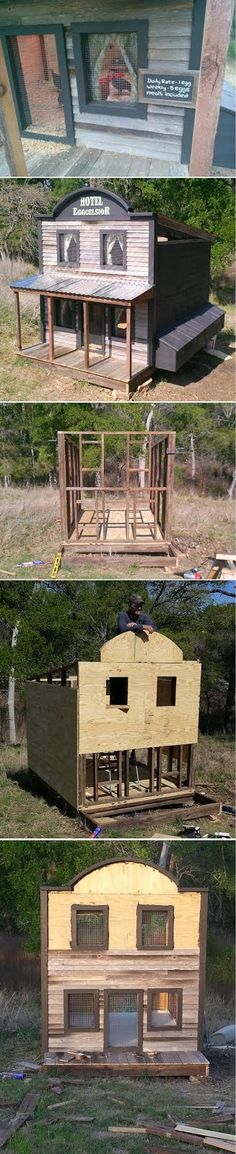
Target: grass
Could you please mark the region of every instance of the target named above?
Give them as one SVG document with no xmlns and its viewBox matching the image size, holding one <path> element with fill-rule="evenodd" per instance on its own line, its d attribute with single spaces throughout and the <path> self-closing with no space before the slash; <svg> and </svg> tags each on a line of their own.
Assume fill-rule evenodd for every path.
<svg viewBox="0 0 236 1154">
<path fill-rule="evenodd" d="M 8 286 L 12 280 L 32 274 L 36 270 L 19 259 L 14 261 L 2 253 L 1 263 L 0 322 L 2 333 L 2 345 L 3 351 L 0 369 L 0 399 L 5 402 L 9 401 L 75 401 L 94 402 L 104 400 L 104 388 L 73 380 L 68 372 L 68 376 L 62 376 L 19 356 L 17 349 L 14 294 Z M 185 400 L 234 400 L 234 373 L 231 361 L 218 366 L 216 361 L 201 353 L 192 364 L 187 365 L 177 376 L 169 376 L 167 381 L 160 373 L 156 376 L 152 386 L 145 391 L 145 399 L 155 399 L 164 401 Z M 31 293 L 21 295 L 22 335 L 24 347 L 38 342 L 40 333 L 39 306 Z M 227 297 L 226 320 L 224 334 L 224 344 L 230 352 L 233 348 L 234 305 Z M 134 400 L 144 399 L 144 393 L 134 393 Z M 223 348 L 221 333 L 216 343 L 219 349 Z M 221 289 L 219 277 L 219 302 Z M 217 294 L 214 288 L 214 302 Z M 225 271 L 223 275 L 225 284 Z"/>
<path fill-rule="evenodd" d="M 58 799 L 58 804 L 49 795 L 45 786 L 28 772 L 26 748 L 23 744 L 16 747 L 5 746 L 0 748 L 0 838 L 74 838 L 86 836 L 83 828 L 77 816 L 72 814 L 63 799 Z M 197 752 L 196 781 L 219 800 L 234 805 L 234 742 L 224 736 L 200 736 Z M 110 838 L 131 837 L 162 837 L 163 830 L 169 835 L 178 835 L 184 820 L 184 814 L 166 826 L 163 818 L 163 827 L 158 824 L 153 811 L 141 818 L 137 816 L 114 819 L 114 825 L 104 826 L 103 835 Z M 211 819 L 206 817 L 198 820 L 202 833 L 212 833 L 221 829 L 234 835 L 234 821 L 230 815 L 224 814 Z"/>
<path fill-rule="evenodd" d="M 49 487 L 36 486 L 32 488 L 0 488 L 0 553 L 1 557 L 0 580 L 11 576 L 20 580 L 45 579 L 51 575 L 53 561 L 61 542 L 59 491 Z M 225 497 L 213 497 L 195 491 L 190 487 L 175 489 L 172 523 L 172 540 L 180 555 L 177 573 L 197 564 L 204 578 L 208 577 L 210 566 L 209 558 L 214 557 L 215 553 L 234 552 L 234 502 Z M 95 576 L 103 578 L 120 577 L 150 579 L 150 567 L 141 565 L 139 561 L 117 555 L 112 558 L 105 556 L 101 561 L 97 556 L 79 557 L 69 550 L 64 555 L 58 577 L 88 579 Z M 20 564 L 34 560 L 44 561 L 44 565 L 25 568 L 16 568 Z M 159 579 L 166 576 L 165 570 L 158 568 L 158 564 L 152 570 L 152 576 Z M 168 576 L 176 578 L 176 572 L 170 570 Z"/>
<path fill-rule="evenodd" d="M 28 1090 L 39 1091 L 40 1098 L 34 1115 L 8 1144 L 8 1149 L 16 1154 L 99 1154 L 146 1154 L 156 1139 L 143 1135 L 117 1135 L 117 1139 L 107 1133 L 109 1125 L 137 1125 L 149 1120 L 162 1124 L 175 1125 L 178 1121 L 191 1122 L 212 1129 L 215 1125 L 212 1106 L 220 1097 L 232 1104 L 234 1100 L 234 1083 L 231 1062 L 220 1058 L 212 1061 L 209 1079 L 203 1082 L 190 1082 L 186 1079 L 163 1079 L 159 1082 L 149 1081 L 147 1076 L 139 1080 L 119 1077 L 90 1077 L 87 1071 L 82 1085 L 64 1083 L 61 1078 L 70 1078 L 69 1070 L 53 1077 L 52 1070 L 29 1071 L 24 1084 L 10 1080 L 0 1084 L 1 1123 L 13 1115 Z M 39 1029 L 39 999 L 30 997 L 27 1012 L 27 996 L 22 993 L 17 996 L 18 1004 L 18 1021 L 22 1011 L 22 999 L 26 1018 L 25 1022 L 14 1032 L 1 1022 L 1 1008 L 0 1015 L 1 1069 L 17 1070 L 24 1061 L 41 1062 L 41 1051 Z M 210 1026 L 214 1007 L 214 1023 L 219 1027 L 229 1020 L 233 1021 L 233 1006 L 211 995 L 206 1001 L 207 1018 Z M 76 1124 L 68 1120 L 69 1113 L 88 1115 L 95 1120 L 90 1124 Z M 173 1148 L 176 1154 L 181 1154 L 182 1144 L 168 1138 L 168 1150 Z M 45 1125 L 53 1115 L 60 1117 L 59 1124 Z M 52 1086 L 55 1080 L 59 1083 L 61 1094 L 57 1097 Z M 158 1148 L 165 1153 L 166 1141 L 158 1138 Z M 47 1106 L 59 1104 L 58 1111 L 49 1111 Z M 223 1123 L 222 1130 L 231 1132 L 232 1127 Z M 192 1147 L 186 1143 L 186 1154 L 190 1154 Z M 204 1112 L 194 1108 L 199 1106 L 205 1106 Z M 199 1143 L 198 1150 L 203 1152 L 203 1146 Z M 216 1129 L 221 1129 L 219 1122 Z"/>
</svg>

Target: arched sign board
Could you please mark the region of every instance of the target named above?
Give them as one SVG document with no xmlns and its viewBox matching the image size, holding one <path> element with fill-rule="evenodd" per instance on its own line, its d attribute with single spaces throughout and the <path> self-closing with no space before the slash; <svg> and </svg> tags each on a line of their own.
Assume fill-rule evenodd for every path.
<svg viewBox="0 0 236 1154">
<path fill-rule="evenodd" d="M 139 98 L 142 102 L 151 103 L 156 103 L 162 105 L 175 105 L 182 107 L 194 108 L 196 104 L 198 80 L 199 73 L 195 71 L 189 71 L 184 73 L 144 70 L 139 70 Z"/>
<path fill-rule="evenodd" d="M 131 206 L 120 197 L 107 190 L 85 186 L 70 194 L 55 207 L 52 218 L 66 221 L 79 220 L 97 221 L 99 218 L 103 221 L 129 219 L 132 212 Z"/>
</svg>

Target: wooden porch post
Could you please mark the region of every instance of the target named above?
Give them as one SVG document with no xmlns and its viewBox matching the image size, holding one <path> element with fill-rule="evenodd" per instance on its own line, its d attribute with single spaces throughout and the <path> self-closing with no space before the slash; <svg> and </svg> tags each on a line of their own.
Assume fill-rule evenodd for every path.
<svg viewBox="0 0 236 1154">
<path fill-rule="evenodd" d="M 89 368 L 89 305 L 88 301 L 83 301 L 83 305 L 84 327 L 84 365 L 85 369 Z"/>
<path fill-rule="evenodd" d="M 132 372 L 132 357 L 131 334 L 131 307 L 130 305 L 126 307 L 126 375 L 129 381 L 131 380 Z"/>
<path fill-rule="evenodd" d="M 21 350 L 22 348 L 21 327 L 20 307 L 19 292 L 15 290 L 14 289 L 15 294 L 16 306 L 16 313 L 17 331 L 18 349 Z"/>
<path fill-rule="evenodd" d="M 51 363 L 54 359 L 54 327 L 53 304 L 53 298 L 48 296 L 47 298 L 48 306 L 48 323 L 49 343 L 48 358 Z"/>
<path fill-rule="evenodd" d="M 67 485 L 66 471 L 65 437 L 64 432 L 58 432 L 58 455 L 59 477 L 60 499 L 60 510 L 62 530 L 64 540 L 68 541 L 69 537 L 68 530 L 67 505 L 66 483 Z"/>
<path fill-rule="evenodd" d="M 171 532 L 171 523 L 173 499 L 174 471 L 175 465 L 175 456 L 176 434 L 171 431 L 168 435 L 165 452 L 164 475 L 163 482 L 166 487 L 166 491 L 163 495 L 162 508 L 162 528 L 164 540 L 168 540 Z"/>
<path fill-rule="evenodd" d="M 8 165 L 10 176 L 17 177 L 27 177 L 27 170 L 23 148 L 12 93 L 2 44 L 0 41 L 0 126 L 3 138 L 6 161 Z"/>
<path fill-rule="evenodd" d="M 208 177 L 212 166 L 215 141 L 219 117 L 222 87 L 224 80 L 226 60 L 234 9 L 234 0 L 211 0 L 207 0 L 200 72 L 189 172 L 191 177 Z"/>
</svg>

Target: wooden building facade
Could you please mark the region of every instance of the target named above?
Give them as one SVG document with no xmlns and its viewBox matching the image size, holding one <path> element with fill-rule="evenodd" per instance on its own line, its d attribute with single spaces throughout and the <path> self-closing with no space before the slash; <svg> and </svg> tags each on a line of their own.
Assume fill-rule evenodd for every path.
<svg viewBox="0 0 236 1154">
<path fill-rule="evenodd" d="M 59 678 L 58 671 L 26 684 L 28 767 L 83 817 L 111 815 L 177 802 L 191 802 L 194 797 L 194 748 L 198 740 L 198 727 L 201 666 L 198 661 L 185 661 L 181 650 L 170 639 L 159 633 L 137 635 L 129 631 L 110 640 L 100 650 L 100 661 L 79 661 L 72 675 L 64 669 Z"/>
<path fill-rule="evenodd" d="M 105 553 L 109 552 L 153 554 L 158 557 L 158 565 L 176 566 L 176 551 L 171 542 L 171 523 L 175 454 L 175 433 L 171 431 L 136 432 L 116 431 L 117 457 L 112 457 L 110 447 L 115 433 L 94 431 L 58 432 L 58 457 L 63 549 L 70 547 L 81 553 Z"/>
<path fill-rule="evenodd" d="M 21 134 L 25 136 L 70 143 L 114 151 L 159 156 L 174 163 L 187 163 L 190 155 L 195 103 L 193 97 L 192 74 L 200 69 L 206 0 L 179 0 L 177 6 L 174 0 L 137 0 L 115 1 L 111 9 L 109 0 L 87 0 L 86 9 L 83 0 L 64 0 L 59 12 L 57 0 L 38 0 L 35 6 L 28 0 L 16 0 L 13 8 L 9 0 L 0 3 L 0 32 Z M 161 89 L 158 100 L 157 83 Z M 171 83 L 173 74 L 176 86 Z"/>
<path fill-rule="evenodd" d="M 147 1073 L 181 1075 L 208 1074 L 208 1062 L 202 1053 L 207 919 L 207 891 L 180 890 L 173 877 L 156 867 L 133 860 L 120 860 L 99 864 L 79 875 L 67 886 L 42 888 L 41 893 L 42 937 L 41 949 L 42 965 L 42 1016 L 44 1053 L 70 1054 L 82 1068 L 85 1057 L 90 1058 L 87 1069 L 118 1066 L 128 1073 L 138 1072 L 143 1066 Z"/>
<path fill-rule="evenodd" d="M 218 332 L 224 325 L 224 311 L 209 303 L 211 238 L 209 234 L 170 219 L 159 213 L 134 212 L 129 204 L 111 191 L 86 186 L 69 194 L 55 207 L 52 218 L 42 217 L 39 222 L 39 243 L 40 263 L 39 274 L 15 281 L 12 285 L 16 298 L 18 346 L 20 353 L 62 373 L 111 389 L 126 400 L 137 385 L 151 378 L 158 368 L 174 373 Z M 32 347 L 22 347 L 20 308 L 20 294 L 27 291 L 40 298 L 41 316 L 41 341 Z"/>
</svg>

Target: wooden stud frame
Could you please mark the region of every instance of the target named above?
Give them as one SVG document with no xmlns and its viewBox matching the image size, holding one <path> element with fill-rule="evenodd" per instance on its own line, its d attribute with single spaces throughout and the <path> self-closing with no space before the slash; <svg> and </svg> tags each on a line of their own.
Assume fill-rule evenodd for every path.
<svg viewBox="0 0 236 1154">
<path fill-rule="evenodd" d="M 167 906 L 149 905 L 147 906 L 138 904 L 137 909 L 137 947 L 139 950 L 160 952 L 174 950 L 174 910 L 173 906 Z M 142 929 L 143 913 L 154 912 L 167 915 L 167 922 L 168 940 L 166 946 L 160 945 L 161 946 L 156 945 L 144 946 L 142 939 Z"/>
<path fill-rule="evenodd" d="M 140 68 L 147 66 L 148 56 L 148 48 L 149 26 L 147 20 L 121 20 L 119 18 L 115 21 L 98 21 L 89 23 L 71 24 L 74 56 L 80 111 L 92 113 L 94 118 L 98 114 L 113 116 L 121 115 L 126 117 L 146 118 L 146 109 L 145 104 L 140 102 L 137 94 L 137 102 L 125 105 L 118 102 L 94 101 L 89 101 L 88 83 L 86 73 L 85 40 L 89 35 L 104 34 L 104 38 L 113 33 L 133 32 L 137 34 L 138 51 L 137 74 Z"/>
<path fill-rule="evenodd" d="M 182 1030 L 183 995 L 183 990 L 179 988 L 167 988 L 161 987 L 147 991 L 147 1030 L 157 1035 L 168 1032 L 174 1032 Z M 157 993 L 172 994 L 178 995 L 178 1010 L 176 1023 L 171 1024 L 171 1023 L 166 1026 L 157 1025 L 153 1026 L 151 1021 L 152 1009 L 152 995 Z"/>
<path fill-rule="evenodd" d="M 107 905 L 92 906 L 76 905 L 72 905 L 71 912 L 72 949 L 77 952 L 99 952 L 102 950 L 107 950 L 109 945 L 109 909 Z M 87 914 L 98 913 L 103 913 L 103 942 L 98 944 L 85 945 L 77 943 L 77 913 Z"/>
<path fill-rule="evenodd" d="M 149 432 L 145 434 L 118 430 L 115 435 L 124 439 L 125 482 L 123 486 L 105 487 L 105 438 L 114 437 L 114 432 L 58 432 L 58 452 L 62 531 L 64 543 L 69 543 L 74 532 L 76 532 L 76 544 L 80 547 L 80 520 L 83 507 L 85 474 L 95 471 L 84 464 L 84 450 L 87 445 L 98 445 L 100 449 L 100 458 L 99 469 L 101 483 L 99 488 L 90 488 L 89 492 L 93 498 L 96 517 L 96 542 L 103 548 L 105 541 L 105 519 L 109 493 L 116 498 L 120 497 L 125 506 L 126 538 L 123 543 L 124 547 L 131 541 L 134 554 L 138 547 L 136 514 L 143 497 L 150 510 L 154 548 L 161 547 L 159 537 L 164 542 L 169 540 L 173 496 L 175 449 L 175 433 L 165 430 Z M 137 471 L 137 466 L 132 466 L 131 461 L 132 438 L 142 447 L 144 436 L 146 442 L 147 463 L 145 467 L 145 486 L 140 489 L 133 484 L 133 476 Z M 104 542 L 100 538 L 101 524 L 104 532 Z M 131 531 L 131 514 L 133 526 Z"/>
<path fill-rule="evenodd" d="M 135 989 L 114 989 L 104 990 L 104 1051 L 115 1049 L 121 1049 L 120 1043 L 117 1047 L 112 1047 L 108 1042 L 108 1019 L 109 995 L 113 995 L 117 994 L 124 995 L 136 995 L 137 999 L 138 1031 L 138 1038 L 137 1045 L 131 1046 L 130 1044 L 123 1049 L 133 1050 L 138 1053 L 142 1053 L 143 1045 L 143 991 Z"/>
<path fill-rule="evenodd" d="M 95 1021 L 93 1026 L 86 1025 L 86 1033 L 89 1032 L 97 1032 L 99 1029 L 99 990 L 81 989 L 77 988 L 75 989 L 68 989 L 64 990 L 64 1033 L 80 1032 L 84 1033 L 85 1027 L 83 1026 L 72 1026 L 69 1022 L 69 994 L 85 994 L 85 996 L 93 994 L 94 1000 L 94 1009 Z"/>
<path fill-rule="evenodd" d="M 138 88 L 139 99 L 146 104 L 154 104 L 160 106 L 190 108 L 195 108 L 197 99 L 198 83 L 199 71 L 193 70 L 180 71 L 179 69 L 163 68 L 150 69 L 139 69 Z M 151 95 L 145 96 L 144 91 L 144 82 L 146 76 L 155 77 L 166 77 L 170 78 L 187 80 L 193 78 L 193 87 L 191 100 L 184 100 L 172 98 L 161 98 Z"/>
<path fill-rule="evenodd" d="M 8 72 L 21 136 L 34 139 L 50 140 L 54 140 L 59 143 L 74 143 L 74 131 L 72 105 L 65 42 L 65 36 L 63 26 L 58 24 L 32 25 L 23 25 L 0 26 L 0 39 L 1 39 Z M 37 131 L 26 130 L 23 120 L 20 108 L 14 69 L 9 42 L 10 38 L 19 36 L 36 35 L 43 36 L 48 34 L 55 36 L 58 58 L 58 62 L 62 84 L 63 102 L 63 106 L 65 121 L 65 133 L 61 136 L 56 136 L 52 133 L 48 134 Z"/>
</svg>

